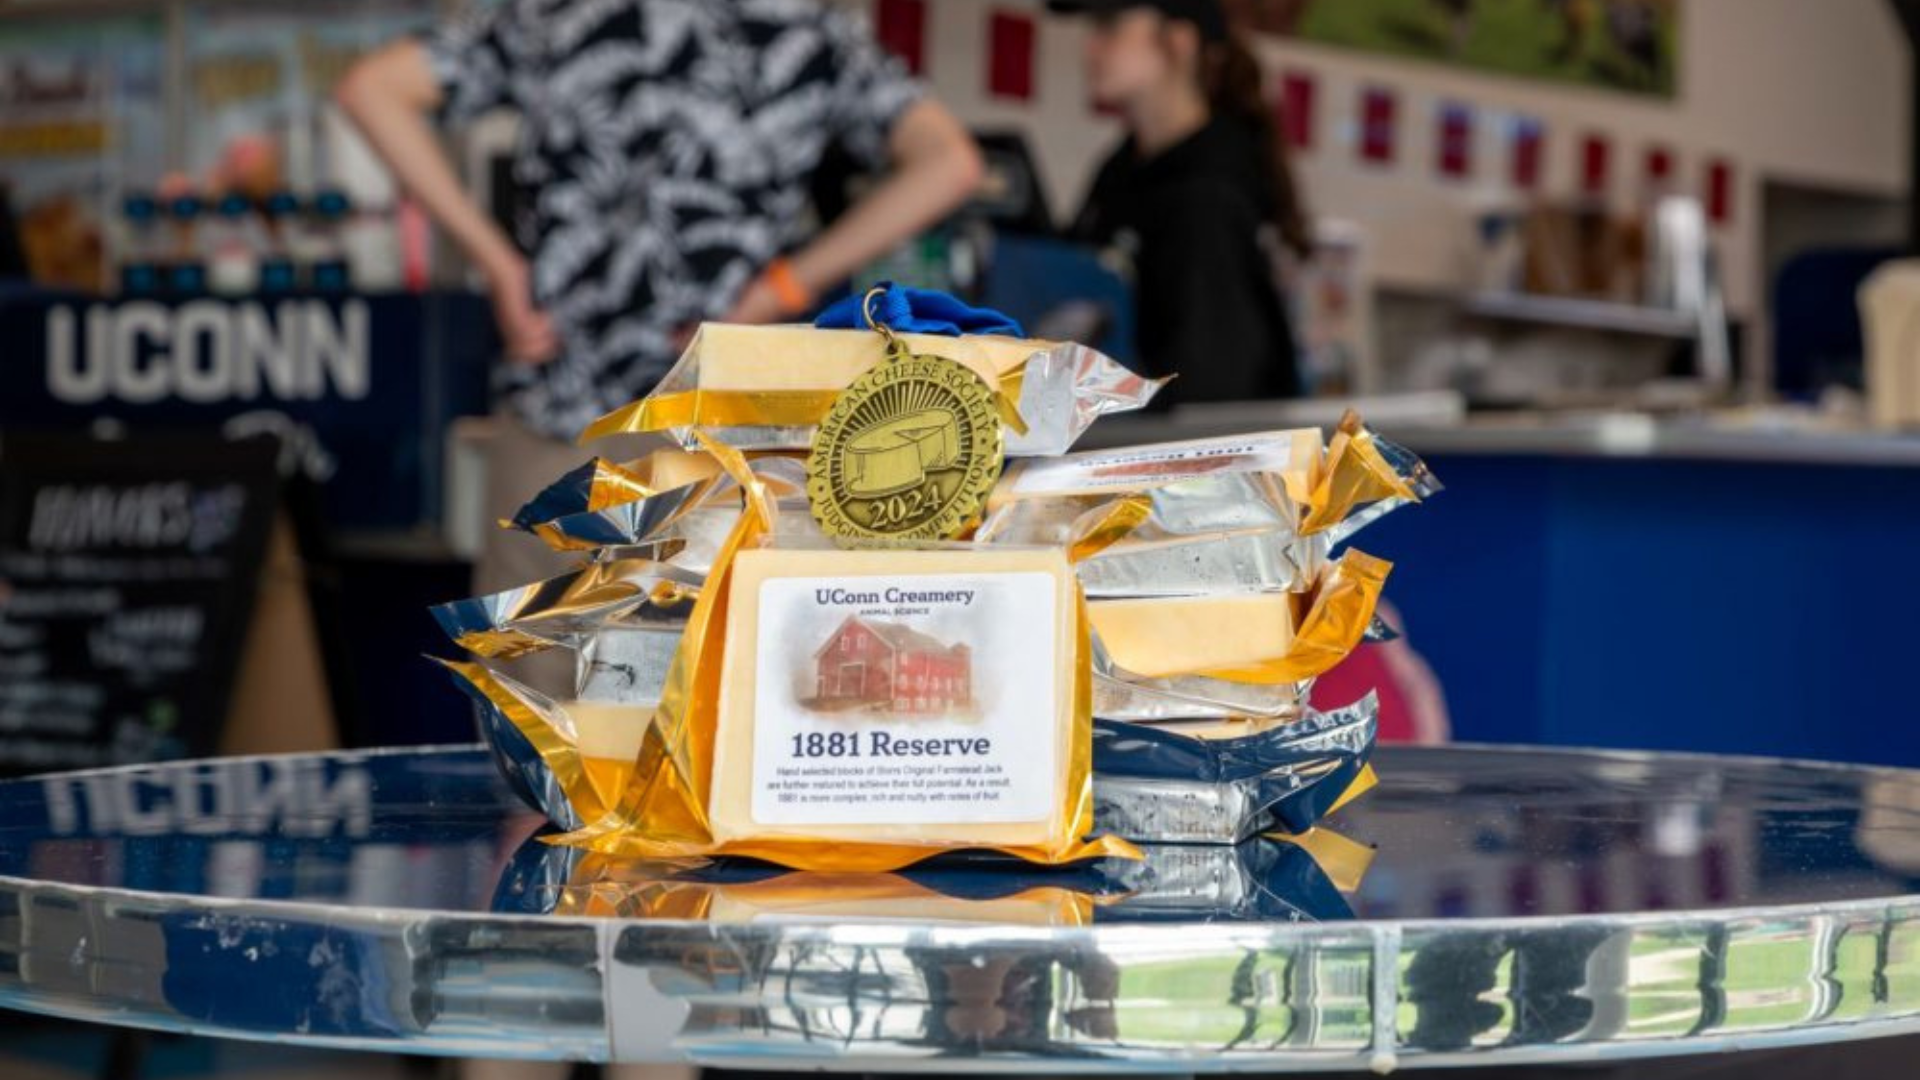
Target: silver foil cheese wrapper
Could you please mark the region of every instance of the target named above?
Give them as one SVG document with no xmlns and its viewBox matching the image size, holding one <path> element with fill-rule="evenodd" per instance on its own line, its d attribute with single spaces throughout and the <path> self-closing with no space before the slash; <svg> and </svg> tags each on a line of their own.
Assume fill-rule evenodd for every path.
<svg viewBox="0 0 1920 1080">
<path fill-rule="evenodd" d="M 1238 738 L 1203 741 L 1164 727 L 1096 720 L 1094 746 L 1096 826 L 1101 830 L 1144 843 L 1232 844 L 1266 832 L 1305 833 L 1331 810 L 1369 763 L 1377 735 L 1378 700 L 1371 695 L 1355 705 L 1328 713 L 1310 712 L 1301 720 Z"/>
<path fill-rule="evenodd" d="M 1099 417 L 1141 409 L 1151 401 L 1164 382 L 1140 376 L 1098 351 L 1076 343 L 1039 343 L 1024 365 L 1017 409 L 1027 431 L 1004 430 L 1007 457 L 1041 457 L 1065 454 Z M 699 433 L 743 451 L 809 450 L 817 426 L 746 425 L 718 427 L 674 427 L 669 432 L 684 449 L 697 449 Z M 682 359 L 654 390 L 656 395 L 690 392 L 700 388 L 697 348 Z"/>
<path fill-rule="evenodd" d="M 1297 715 L 1304 688 L 1297 685 L 1252 685 L 1201 676 L 1146 677 L 1119 667 L 1097 635 L 1092 638 L 1093 711 L 1096 718 L 1143 723 L 1247 717 L 1273 719 Z"/>
<path fill-rule="evenodd" d="M 1236 683 L 1199 676 L 1148 679 L 1111 668 L 1103 672 L 1097 669 L 1094 681 L 1094 715 L 1101 719 L 1147 724 L 1238 718 L 1277 719 L 1299 715 L 1303 690 L 1297 685 L 1264 686 Z"/>
<path fill-rule="evenodd" d="M 1143 844 L 1232 845 L 1271 831 L 1304 833 L 1323 817 L 1371 759 L 1378 706 L 1371 697 L 1356 705 L 1238 739 L 1207 741 L 1141 725 L 1095 721 L 1094 790 L 1096 829 Z M 464 681 L 456 680 L 475 703 L 481 734 L 509 787 L 527 804 L 565 829 L 578 828 L 579 818 L 545 764 L 496 703 Z M 521 699 L 552 722 L 564 737 L 571 737 L 565 709 L 536 692 L 495 673 Z M 642 689 L 603 681 L 582 698 L 626 702 L 649 702 Z"/>
<path fill-rule="evenodd" d="M 1066 453 L 1089 427 L 1102 416 L 1138 410 L 1150 402 L 1164 382 L 1144 378 L 1098 351 L 1076 343 L 1062 343 L 1034 355 L 1026 364 L 1018 410 L 1028 430 L 1024 433 L 1008 432 L 1005 450 L 1008 457 L 1052 456 Z"/>
<path fill-rule="evenodd" d="M 610 625 L 588 638 L 578 653 L 577 698 L 587 701 L 623 704 L 654 704 L 659 702 L 668 671 L 679 648 L 683 626 L 650 626 L 640 625 Z"/>
<path fill-rule="evenodd" d="M 510 657 L 557 647 L 579 649 L 604 627 L 621 622 L 666 627 L 683 625 L 695 595 L 706 577 L 650 559 L 622 558 L 595 563 L 558 577 L 493 594 L 436 606 L 430 613 L 452 640 L 475 654 L 490 657 Z"/>
<path fill-rule="evenodd" d="M 1225 534 L 1149 541 L 1125 540 L 1079 563 L 1075 570 L 1089 598 L 1184 596 L 1226 592 L 1267 591 L 1301 592 L 1308 588 L 1325 565 L 1328 546 L 1319 538 L 1299 538 L 1289 529 L 1267 529 Z"/>
<path fill-rule="evenodd" d="M 1351 706 L 1327 712 L 1309 710 L 1300 720 L 1263 729 L 1238 738 L 1197 739 L 1162 726 L 1095 719 L 1093 752 L 1095 774 L 1160 780 L 1221 782 L 1260 776 L 1279 769 L 1371 753 L 1377 732 L 1378 696 L 1371 694 Z"/>
<path fill-rule="evenodd" d="M 1105 865 L 1112 882 L 1128 891 L 1122 902 L 1096 910 L 1096 923 L 1181 922 L 1340 922 L 1353 918 L 1353 910 L 1334 882 L 1307 851 L 1285 841 L 1257 839 L 1231 846 L 1142 845 L 1143 859 L 1140 863 L 1109 862 Z"/>
<path fill-rule="evenodd" d="M 686 516 L 695 513 L 709 501 L 722 483 L 717 480 L 708 480 L 600 509 L 572 513 L 522 526 L 524 531 L 540 536 L 551 545 L 563 550 L 586 550 L 609 546 L 638 544 L 665 534 Z"/>
<path fill-rule="evenodd" d="M 559 782 L 533 746 L 498 706 L 471 682 L 456 676 L 453 683 L 473 702 L 479 732 L 493 762 L 509 789 L 529 807 L 547 818 L 558 829 L 569 832 L 586 824 L 566 796 Z M 551 700 L 531 689 L 496 672 L 493 677 L 530 705 L 548 714 L 564 715 Z"/>
</svg>

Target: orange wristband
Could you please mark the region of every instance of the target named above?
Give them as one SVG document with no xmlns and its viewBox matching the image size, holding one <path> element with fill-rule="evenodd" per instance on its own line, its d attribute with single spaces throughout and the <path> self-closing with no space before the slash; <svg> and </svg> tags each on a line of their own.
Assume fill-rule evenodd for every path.
<svg viewBox="0 0 1920 1080">
<path fill-rule="evenodd" d="M 766 266 L 762 277 L 773 291 L 786 315 L 798 315 L 808 312 L 815 306 L 816 296 L 797 276 L 790 261 L 784 257 L 777 257 Z"/>
</svg>

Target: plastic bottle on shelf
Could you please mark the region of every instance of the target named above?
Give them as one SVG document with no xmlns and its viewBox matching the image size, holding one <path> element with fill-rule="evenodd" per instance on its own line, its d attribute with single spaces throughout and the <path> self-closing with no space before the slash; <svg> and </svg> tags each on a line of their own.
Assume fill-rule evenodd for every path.
<svg viewBox="0 0 1920 1080">
<path fill-rule="evenodd" d="M 241 193 L 230 193 L 219 201 L 205 229 L 208 264 L 207 277 L 211 291 L 223 295 L 242 295 L 254 292 L 259 286 L 262 245 L 255 219 L 253 201 Z"/>
<path fill-rule="evenodd" d="M 262 207 L 264 230 L 264 243 L 257 274 L 259 291 L 266 293 L 282 293 L 294 291 L 299 287 L 298 263 L 295 255 L 297 231 L 300 227 L 300 200 L 290 190 L 276 190 L 267 197 Z"/>
<path fill-rule="evenodd" d="M 167 291 L 177 295 L 197 295 L 207 292 L 207 280 L 202 221 L 205 211 L 205 201 L 196 193 L 175 194 L 166 207 L 171 226 L 171 249 L 166 267 Z"/>
<path fill-rule="evenodd" d="M 312 200 L 308 219 L 312 234 L 312 261 L 309 269 L 311 288 L 323 292 L 345 292 L 351 290 L 353 284 L 344 246 L 344 232 L 352 211 L 352 202 L 344 192 L 329 189 L 316 193 Z"/>
<path fill-rule="evenodd" d="M 132 297 L 150 297 L 163 292 L 162 254 L 164 247 L 161 225 L 160 205 L 154 196 L 147 192 L 128 192 L 122 200 L 122 237 L 119 258 L 119 280 L 121 294 Z"/>
</svg>

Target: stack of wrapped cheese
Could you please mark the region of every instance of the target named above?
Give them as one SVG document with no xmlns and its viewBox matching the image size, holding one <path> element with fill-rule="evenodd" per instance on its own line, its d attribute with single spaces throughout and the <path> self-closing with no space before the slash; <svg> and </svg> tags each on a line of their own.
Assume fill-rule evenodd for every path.
<svg viewBox="0 0 1920 1080">
<path fill-rule="evenodd" d="M 581 559 L 565 576 L 435 609 L 449 635 L 483 662 L 561 648 L 578 657 L 572 697 L 555 701 L 515 682 L 500 664 L 448 664 L 476 702 L 501 767 L 520 794 L 570 833 L 561 842 L 604 853 L 657 857 L 743 855 L 810 870 L 890 870 L 948 850 L 989 849 L 1041 864 L 1136 854 L 1128 843 L 1231 843 L 1265 832 L 1300 833 L 1372 783 L 1373 701 L 1323 713 L 1306 706 L 1311 681 L 1383 629 L 1373 615 L 1389 566 L 1340 545 L 1366 522 L 1439 489 L 1421 462 L 1348 418 L 1336 432 L 1290 431 L 1071 454 L 1071 446 L 1099 416 L 1143 407 L 1159 387 L 1086 347 L 995 336 L 898 334 L 907 349 L 965 364 L 1000 395 L 1008 462 L 978 522 L 953 544 L 855 544 L 822 535 L 808 502 L 807 454 L 834 397 L 886 358 L 890 337 L 854 330 L 705 326 L 655 393 L 593 426 L 586 437 L 658 432 L 664 444 L 636 461 L 592 460 L 534 497 L 508 525 Z"/>
</svg>

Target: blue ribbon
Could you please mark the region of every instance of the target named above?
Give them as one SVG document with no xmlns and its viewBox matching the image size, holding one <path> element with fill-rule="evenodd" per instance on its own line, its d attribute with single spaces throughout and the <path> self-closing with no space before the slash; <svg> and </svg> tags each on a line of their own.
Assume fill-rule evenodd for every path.
<svg viewBox="0 0 1920 1080">
<path fill-rule="evenodd" d="M 906 287 L 884 282 L 878 285 L 879 293 L 872 298 L 871 309 L 875 322 L 896 332 L 929 334 L 942 336 L 997 335 L 1021 338 L 1026 334 L 1018 322 L 1003 313 L 990 309 L 973 307 L 944 292 Z M 844 298 L 830 306 L 817 317 L 814 326 L 823 329 L 868 329 L 866 292 Z"/>
</svg>

